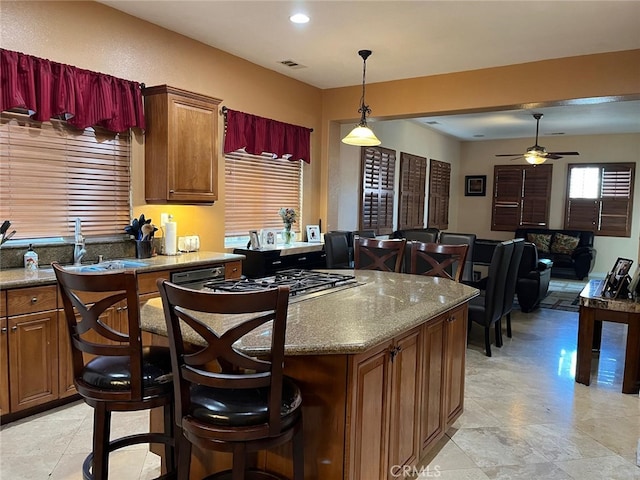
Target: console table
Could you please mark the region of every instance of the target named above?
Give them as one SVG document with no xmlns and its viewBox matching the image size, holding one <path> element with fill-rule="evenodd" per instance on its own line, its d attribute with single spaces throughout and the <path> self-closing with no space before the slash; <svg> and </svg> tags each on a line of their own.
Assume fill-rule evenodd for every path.
<svg viewBox="0 0 640 480">
<path fill-rule="evenodd" d="M 295 268 L 313 269 L 326 268 L 326 256 L 323 243 L 294 242 L 292 245 L 273 249 L 254 250 L 248 249 L 234 249 L 233 253 L 244 255 L 242 271 L 245 276 L 252 278 L 257 278 L 272 275 L 280 270 Z"/>
<path fill-rule="evenodd" d="M 640 303 L 624 299 L 611 299 L 601 297 L 604 280 L 591 280 L 580 293 L 580 302 L 579 323 L 577 343 L 577 363 L 575 381 L 588 386 L 591 379 L 592 347 L 600 345 L 603 321 L 628 324 L 622 388 L 622 393 L 638 393 L 640 386 Z"/>
</svg>

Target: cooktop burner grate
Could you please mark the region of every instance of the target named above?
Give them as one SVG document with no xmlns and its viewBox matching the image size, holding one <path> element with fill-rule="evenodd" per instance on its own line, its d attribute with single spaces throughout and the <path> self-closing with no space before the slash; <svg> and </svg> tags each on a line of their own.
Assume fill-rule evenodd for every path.
<svg viewBox="0 0 640 480">
<path fill-rule="evenodd" d="M 268 277 L 254 279 L 228 280 L 220 282 L 209 282 L 204 285 L 205 288 L 216 291 L 240 292 L 255 291 L 262 290 L 276 286 L 290 286 L 290 295 L 295 295 L 319 291 L 341 286 L 351 283 L 355 283 L 355 277 L 351 275 L 340 274 L 331 272 L 321 272 L 309 270 L 293 269 L 281 271 L 272 276 Z"/>
</svg>

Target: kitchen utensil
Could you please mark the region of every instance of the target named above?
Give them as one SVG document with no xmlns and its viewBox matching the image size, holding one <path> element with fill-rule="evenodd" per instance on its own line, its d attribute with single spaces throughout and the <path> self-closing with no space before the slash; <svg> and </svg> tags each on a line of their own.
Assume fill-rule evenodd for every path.
<svg viewBox="0 0 640 480">
<path fill-rule="evenodd" d="M 0 235 L 4 235 L 7 231 L 11 224 L 12 223 L 8 220 L 5 220 L 0 227 Z"/>
<path fill-rule="evenodd" d="M 141 228 L 142 236 L 142 240 L 148 240 L 153 236 L 153 232 L 157 229 L 152 224 L 146 223 L 144 224 L 143 224 Z"/>
<path fill-rule="evenodd" d="M 12 230 L 8 235 L 2 237 L 0 244 L 3 244 L 14 236 L 16 232 L 16 230 Z"/>
</svg>

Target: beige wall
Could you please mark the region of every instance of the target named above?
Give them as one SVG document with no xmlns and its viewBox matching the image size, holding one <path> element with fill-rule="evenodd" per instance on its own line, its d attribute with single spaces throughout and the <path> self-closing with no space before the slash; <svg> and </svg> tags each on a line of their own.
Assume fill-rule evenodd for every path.
<svg viewBox="0 0 640 480">
<path fill-rule="evenodd" d="M 305 223 L 316 223 L 321 208 L 314 200 L 320 187 L 320 142 L 322 92 L 318 89 L 242 60 L 231 55 L 94 2 L 4 2 L 0 4 L 1 31 L 0 42 L 4 48 L 144 83 L 148 86 L 166 84 L 222 99 L 222 104 L 232 109 L 312 128 L 312 164 L 304 166 L 304 197 L 303 219 L 311 219 Z M 224 228 L 224 176 L 219 177 L 220 200 L 211 206 L 154 206 L 144 204 L 144 156 L 143 139 L 139 135 L 134 149 L 133 184 L 134 216 L 141 213 L 159 223 L 161 212 L 172 212 L 178 223 L 178 235 L 197 233 L 201 235 L 202 249 L 219 251 L 223 248 Z M 224 172 L 224 158 L 220 156 L 220 173 Z M 224 124 L 220 121 L 220 136 Z"/>
</svg>

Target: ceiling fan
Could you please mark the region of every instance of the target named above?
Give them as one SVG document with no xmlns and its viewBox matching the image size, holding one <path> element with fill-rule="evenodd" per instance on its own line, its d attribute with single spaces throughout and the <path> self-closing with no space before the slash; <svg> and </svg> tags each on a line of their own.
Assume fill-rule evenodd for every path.
<svg viewBox="0 0 640 480">
<path fill-rule="evenodd" d="M 545 148 L 538 145 L 539 122 L 543 115 L 542 113 L 534 113 L 533 116 L 536 120 L 536 130 L 535 145 L 528 148 L 524 154 L 496 154 L 496 157 L 524 157 L 527 162 L 534 165 L 542 164 L 548 159 L 558 159 L 564 156 L 575 155 L 579 155 L 579 152 L 547 152 Z"/>
</svg>

